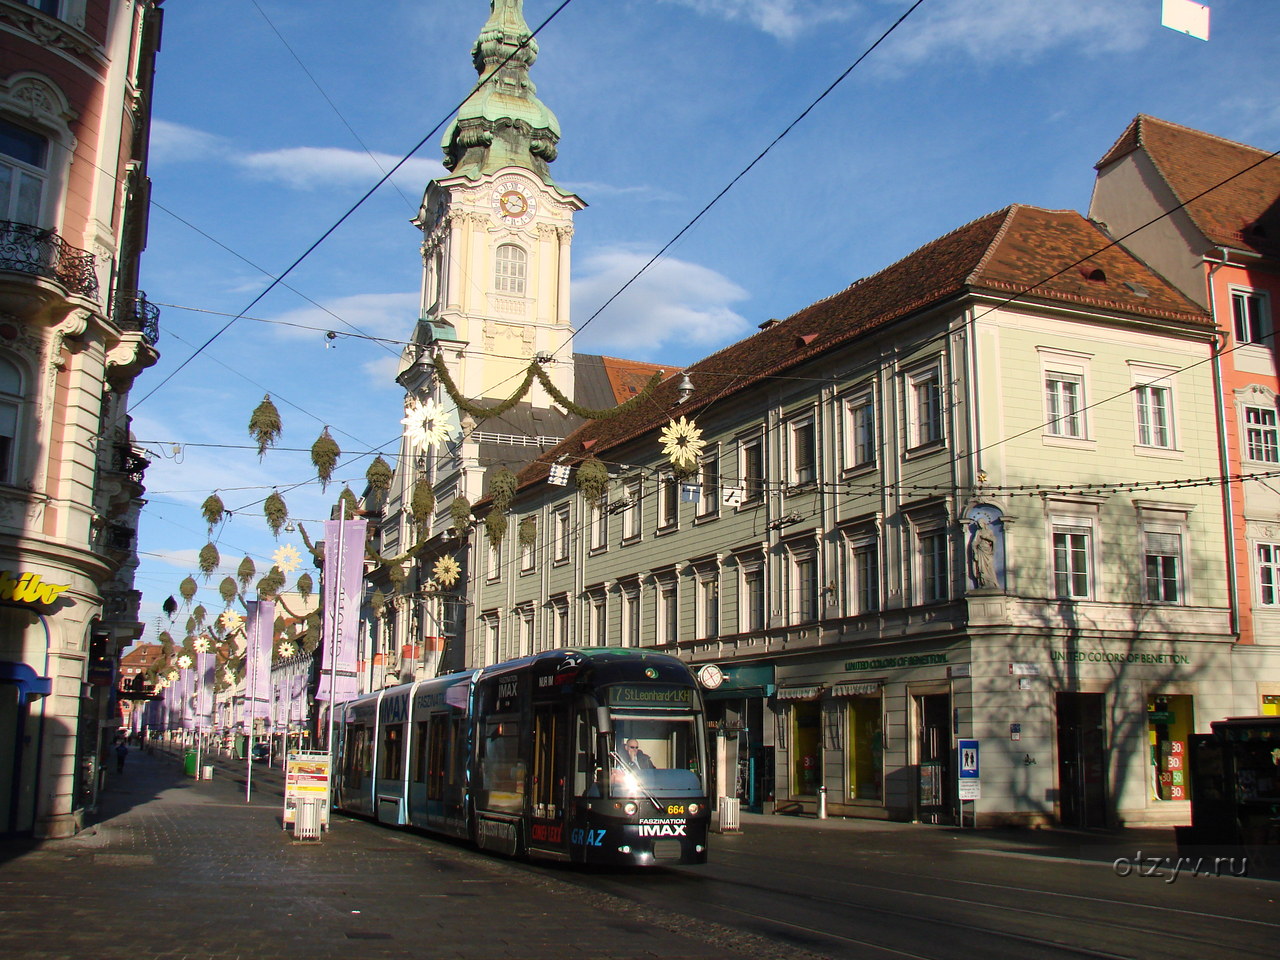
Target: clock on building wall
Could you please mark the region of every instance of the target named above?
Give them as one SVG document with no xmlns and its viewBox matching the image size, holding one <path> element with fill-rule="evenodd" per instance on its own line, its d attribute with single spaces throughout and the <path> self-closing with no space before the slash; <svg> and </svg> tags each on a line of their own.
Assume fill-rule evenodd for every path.
<svg viewBox="0 0 1280 960">
<path fill-rule="evenodd" d="M 502 223 L 513 226 L 523 226 L 532 220 L 536 212 L 536 199 L 522 181 L 513 179 L 504 179 L 495 184 L 493 191 L 493 208 Z"/>
</svg>

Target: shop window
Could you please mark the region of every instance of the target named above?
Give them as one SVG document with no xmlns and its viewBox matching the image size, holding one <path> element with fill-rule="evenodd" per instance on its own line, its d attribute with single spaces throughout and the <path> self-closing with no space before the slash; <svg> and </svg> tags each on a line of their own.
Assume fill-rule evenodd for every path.
<svg viewBox="0 0 1280 960">
<path fill-rule="evenodd" d="M 1178 801 L 1191 799 L 1190 777 L 1187 768 L 1189 738 L 1194 730 L 1193 697 L 1189 695 L 1158 695 L 1148 697 L 1147 704 L 1148 733 L 1153 769 L 1153 798 L 1163 801 Z"/>
<path fill-rule="evenodd" d="M 883 799 L 883 741 L 882 730 L 883 716 L 881 696 L 852 696 L 847 700 L 848 722 L 848 763 L 850 788 L 849 793 L 851 800 L 879 801 Z"/>
</svg>

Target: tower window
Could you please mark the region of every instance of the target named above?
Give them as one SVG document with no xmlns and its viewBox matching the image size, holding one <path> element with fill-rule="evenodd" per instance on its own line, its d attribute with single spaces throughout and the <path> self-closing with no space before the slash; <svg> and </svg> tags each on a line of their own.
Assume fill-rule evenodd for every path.
<svg viewBox="0 0 1280 960">
<path fill-rule="evenodd" d="M 503 244 L 497 248 L 496 255 L 495 286 L 498 293 L 523 295 L 526 290 L 527 253 L 515 244 Z"/>
</svg>

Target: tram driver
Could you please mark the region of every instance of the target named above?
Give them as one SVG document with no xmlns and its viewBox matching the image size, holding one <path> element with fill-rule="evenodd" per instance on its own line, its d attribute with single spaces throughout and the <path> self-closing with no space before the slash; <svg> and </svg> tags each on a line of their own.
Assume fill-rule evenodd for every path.
<svg viewBox="0 0 1280 960">
<path fill-rule="evenodd" d="M 637 740 L 633 737 L 625 740 L 622 756 L 625 766 L 635 771 L 654 770 L 655 766 L 651 758 L 640 747 Z"/>
</svg>

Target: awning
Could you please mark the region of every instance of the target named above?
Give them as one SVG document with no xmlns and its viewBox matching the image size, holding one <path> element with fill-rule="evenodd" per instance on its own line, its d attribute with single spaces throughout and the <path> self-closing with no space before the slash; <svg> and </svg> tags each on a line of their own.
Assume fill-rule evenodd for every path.
<svg viewBox="0 0 1280 960">
<path fill-rule="evenodd" d="M 778 700 L 811 700 L 817 698 L 823 688 L 821 684 L 794 686 L 780 686 L 777 690 L 776 695 Z"/>
<path fill-rule="evenodd" d="M 880 694 L 884 684 L 883 680 L 870 681 L 844 682 L 835 684 L 830 691 L 830 696 L 835 697 L 871 696 Z"/>
</svg>

